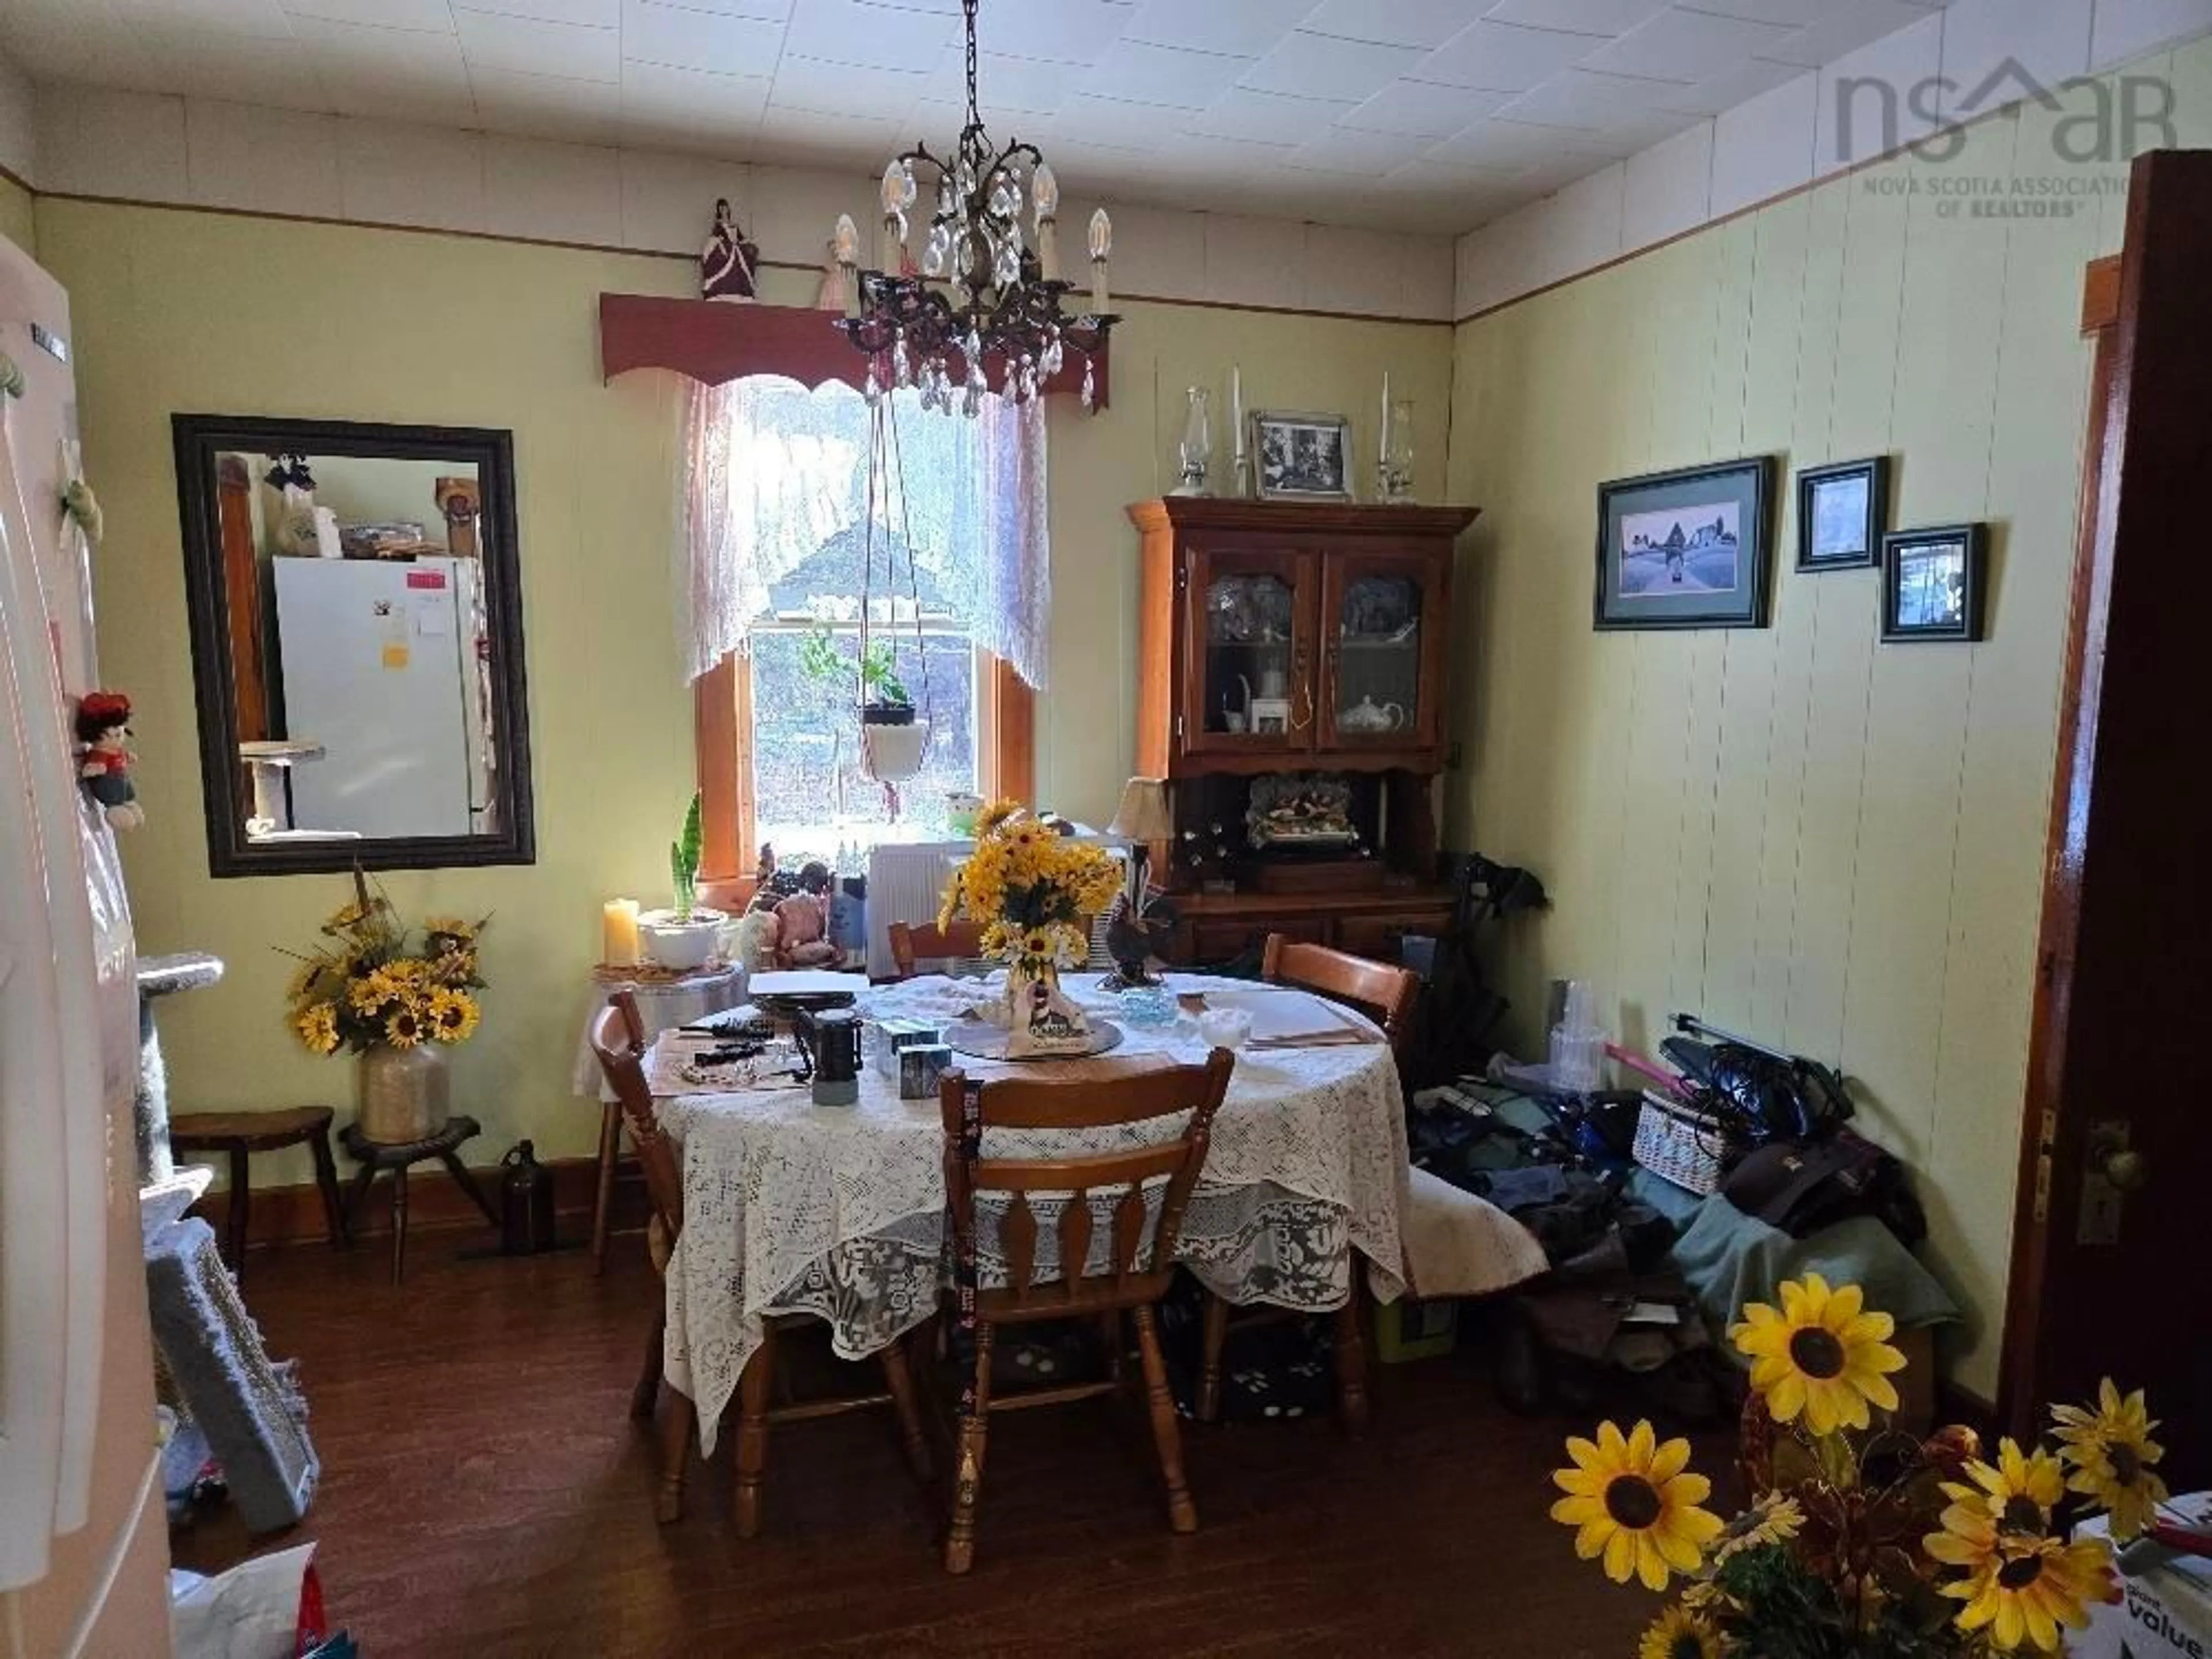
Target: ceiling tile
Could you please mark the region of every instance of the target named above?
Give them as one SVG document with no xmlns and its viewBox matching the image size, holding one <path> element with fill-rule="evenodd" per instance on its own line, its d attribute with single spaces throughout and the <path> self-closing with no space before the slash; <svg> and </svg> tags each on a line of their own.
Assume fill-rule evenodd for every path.
<svg viewBox="0 0 2212 1659">
<path fill-rule="evenodd" d="M 1693 0 L 1698 9 L 1717 15 L 1802 28 L 1818 21 L 1824 12 L 1832 9 L 1832 0 Z"/>
<path fill-rule="evenodd" d="M 2091 17 L 2073 0 L 1960 0 L 1945 15 L 1942 51 L 1942 75 L 1954 85 L 1944 88 L 1942 111 L 1946 120 L 1965 120 L 2028 96 L 2036 96 L 2086 72 L 2089 56 Z"/>
<path fill-rule="evenodd" d="M 455 21 L 471 71 L 481 69 L 613 83 L 619 80 L 620 30 L 490 14 L 473 9 L 455 9 Z"/>
<path fill-rule="evenodd" d="M 1343 118 L 1339 125 L 1348 129 L 1443 138 L 1496 112 L 1516 94 L 1402 80 L 1389 86 Z"/>
<path fill-rule="evenodd" d="M 1821 67 L 1845 54 L 1925 19 L 1929 15 L 1927 8 L 1902 0 L 1832 0 L 1823 9 L 1820 21 L 1761 51 L 1759 56 L 1805 67 Z"/>
<path fill-rule="evenodd" d="M 1239 85 L 1256 91 L 1353 102 L 1364 100 L 1407 71 L 1423 55 L 1418 49 L 1348 40 L 1295 31 L 1251 66 Z"/>
<path fill-rule="evenodd" d="M 900 118 L 927 87 L 927 76 L 923 71 L 866 68 L 786 55 L 776 67 L 771 103 L 787 108 L 863 119 Z"/>
<path fill-rule="evenodd" d="M 651 0 L 624 0 L 621 33 L 622 56 L 626 60 L 719 73 L 764 75 L 772 73 L 784 48 L 784 29 L 775 22 L 696 11 Z"/>
<path fill-rule="evenodd" d="M 1613 37 L 1627 32 L 1667 8 L 1669 0 L 1501 0 L 1485 15 L 1488 20 Z"/>
<path fill-rule="evenodd" d="M 149 27 L 173 32 L 208 32 L 258 36 L 281 40 L 287 36 L 287 19 L 277 0 L 109 0 L 115 16 L 128 27 Z"/>
<path fill-rule="evenodd" d="M 1407 161 L 1424 148 L 1421 140 L 1398 134 L 1359 131 L 1336 125 L 1323 129 L 1297 148 L 1285 164 L 1297 168 L 1379 179 Z"/>
<path fill-rule="evenodd" d="M 1157 150 L 1172 137 L 1172 123 L 1158 106 L 1079 94 L 1071 97 L 1053 117 L 1049 127 L 1054 138 L 1130 149 Z"/>
<path fill-rule="evenodd" d="M 1482 8 L 1472 0 L 1326 0 L 1300 24 L 1306 31 L 1358 40 L 1428 49 L 1439 46 L 1459 32 Z"/>
<path fill-rule="evenodd" d="M 165 85 L 188 97 L 216 99 L 285 109 L 324 112 L 332 108 L 318 73 L 289 38 L 200 33 L 175 36 L 154 35 L 148 40 Z"/>
<path fill-rule="evenodd" d="M 981 54 L 978 69 L 980 101 L 988 120 L 998 111 L 1043 114 L 1057 109 L 1089 71 L 1074 65 L 985 53 Z M 965 106 L 964 48 L 954 44 L 943 48 L 928 78 L 926 97 Z"/>
<path fill-rule="evenodd" d="M 1125 38 L 1150 44 L 1255 58 L 1269 49 L 1314 9 L 1314 0 L 1141 0 Z"/>
<path fill-rule="evenodd" d="M 623 117 L 620 88 L 617 84 L 473 68 L 471 74 L 477 111 L 477 125 L 489 131 L 583 143 L 614 143 L 620 137 Z"/>
<path fill-rule="evenodd" d="M 691 135 L 686 148 L 696 149 L 707 143 L 751 137 L 758 130 L 772 85 L 769 76 L 722 75 L 656 64 L 624 63 L 621 83 L 620 106 L 626 130 Z"/>
<path fill-rule="evenodd" d="M 1250 59 L 1161 46 L 1125 40 L 1115 42 L 1097 64 L 1078 74 L 1075 83 L 1084 93 L 1125 102 L 1196 109 L 1206 106 L 1233 86 L 1253 66 Z"/>
<path fill-rule="evenodd" d="M 836 62 L 887 68 L 928 68 L 960 33 L 957 19 L 941 13 L 905 9 L 866 0 L 796 0 L 782 49 L 798 55 Z"/>
<path fill-rule="evenodd" d="M 691 9 L 726 15 L 781 22 L 787 21 L 793 10 L 795 0 L 680 0 L 680 3 Z M 944 9 L 939 7 L 925 7 L 917 0 L 902 0 L 908 9 Z M 956 5 L 951 9 L 957 16 L 958 9 Z"/>
<path fill-rule="evenodd" d="M 1806 73 L 1802 67 L 1788 63 L 1753 58 L 1717 76 L 1689 87 L 1671 88 L 1659 101 L 1661 107 L 1706 115 L 1716 115 L 1735 107 Z"/>
<path fill-rule="evenodd" d="M 1409 71 L 1412 79 L 1467 88 L 1509 92 L 1526 91 L 1557 70 L 1577 62 L 1607 43 L 1590 35 L 1498 23 L 1483 19 L 1420 61 Z"/>
<path fill-rule="evenodd" d="M 0 42 L 18 64 L 38 78 L 117 88 L 152 87 L 158 84 L 152 62 L 137 39 L 112 14 L 103 10 L 87 13 L 69 0 L 19 0 L 0 8 Z"/>
<path fill-rule="evenodd" d="M 1662 13 L 1583 60 L 1585 67 L 1692 83 L 1721 73 L 1743 59 L 1784 43 L 1795 33 L 1785 26 L 1718 16 L 1676 7 Z"/>
<path fill-rule="evenodd" d="M 474 125 L 475 107 L 467 68 L 458 38 L 452 33 L 361 26 L 297 15 L 291 25 L 294 38 L 319 75 L 332 108 L 340 114 L 374 117 L 419 125 Z"/>
<path fill-rule="evenodd" d="M 1048 61 L 1090 64 L 1097 62 L 1127 29 L 1135 9 L 1130 0 L 1020 0 L 1018 4 L 987 7 L 979 21 L 979 46 L 992 51 Z"/>
<path fill-rule="evenodd" d="M 1648 111 L 1660 105 L 1672 84 L 1570 68 L 1508 102 L 1497 112 L 1501 118 L 1542 125 L 1602 130 L 1625 111 Z"/>
<path fill-rule="evenodd" d="M 1238 88 L 1182 124 L 1188 133 L 1265 143 L 1295 144 L 1306 140 L 1318 127 L 1327 125 L 1352 107 L 1347 104 L 1292 97 Z"/>
<path fill-rule="evenodd" d="M 464 0 L 470 9 L 537 21 L 557 22 L 577 26 L 613 27 L 620 24 L 621 0 Z"/>
<path fill-rule="evenodd" d="M 303 18 L 375 27 L 389 30 L 434 31 L 452 34 L 454 27 L 450 0 L 284 0 L 285 9 L 295 25 Z"/>
<path fill-rule="evenodd" d="M 1421 159 L 1436 162 L 1472 164 L 1499 172 L 1517 173 L 1557 161 L 1561 157 L 1588 162 L 1593 169 L 1611 158 L 1589 133 L 1493 118 L 1484 120 L 1428 149 Z"/>
</svg>

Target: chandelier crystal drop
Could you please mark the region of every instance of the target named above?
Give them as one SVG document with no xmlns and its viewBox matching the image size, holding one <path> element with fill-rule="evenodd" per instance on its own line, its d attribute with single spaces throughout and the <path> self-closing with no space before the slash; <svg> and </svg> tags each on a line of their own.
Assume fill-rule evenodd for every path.
<svg viewBox="0 0 2212 1659">
<path fill-rule="evenodd" d="M 883 173 L 880 197 L 883 226 L 877 269 L 858 270 L 858 237 L 840 237 L 837 250 L 852 309 L 837 325 L 869 361 L 863 390 L 872 404 L 885 390 L 918 390 L 924 408 L 976 416 L 986 392 L 1021 402 L 1039 395 L 1074 356 L 1081 360 L 1084 407 L 1093 407 L 1097 383 L 1093 363 L 1118 319 L 1109 311 L 1108 264 L 1112 227 L 1103 208 L 1092 215 L 1087 236 L 1092 281 L 1086 307 L 1072 314 L 1062 305 L 1076 286 L 1062 277 L 1058 247 L 1059 183 L 1036 146 L 1017 141 L 998 149 L 978 113 L 976 0 L 965 0 L 967 122 L 950 155 L 940 157 L 922 143 L 891 160 Z M 908 250 L 915 206 L 923 197 L 918 167 L 930 172 L 934 203 L 917 263 Z M 1031 220 L 1032 236 L 1024 236 L 1024 210 Z"/>
</svg>

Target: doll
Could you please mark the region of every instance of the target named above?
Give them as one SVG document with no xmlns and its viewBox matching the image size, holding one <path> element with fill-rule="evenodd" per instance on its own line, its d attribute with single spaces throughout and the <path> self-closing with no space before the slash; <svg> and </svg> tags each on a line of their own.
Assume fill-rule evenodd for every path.
<svg viewBox="0 0 2212 1659">
<path fill-rule="evenodd" d="M 137 828 L 145 820 L 128 772 L 135 757 L 129 749 L 131 705 L 128 697 L 118 693 L 95 690 L 86 694 L 79 703 L 76 717 L 76 736 L 84 750 L 79 776 L 94 801 L 102 807 L 108 824 L 119 830 Z"/>
</svg>

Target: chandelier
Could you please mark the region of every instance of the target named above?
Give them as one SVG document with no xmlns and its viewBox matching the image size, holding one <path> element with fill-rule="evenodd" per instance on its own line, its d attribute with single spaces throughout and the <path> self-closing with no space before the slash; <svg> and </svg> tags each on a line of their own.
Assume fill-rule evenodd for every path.
<svg viewBox="0 0 2212 1659">
<path fill-rule="evenodd" d="M 977 93 L 976 0 L 965 0 L 967 119 L 951 152 L 941 158 L 922 143 L 892 159 L 882 175 L 879 268 L 858 270 L 858 237 L 848 218 L 839 222 L 836 252 L 853 311 L 838 324 L 869 362 L 863 392 L 872 404 L 888 389 L 918 389 L 923 408 L 975 416 L 988 390 L 1016 402 L 1034 398 L 1062 368 L 1070 351 L 1083 359 L 1082 400 L 1086 410 L 1095 404 L 1094 360 L 1118 319 L 1109 312 L 1107 271 L 1112 227 L 1103 208 L 1089 222 L 1091 282 L 1088 309 L 1070 316 L 1061 304 L 1075 286 L 1062 278 L 1057 241 L 1059 184 L 1037 147 L 1017 141 L 998 149 L 979 116 Z M 910 214 L 920 196 L 917 165 L 933 173 L 935 204 L 918 267 L 908 249 Z M 1024 241 L 1024 207 L 1034 227 L 1034 242 Z"/>
</svg>

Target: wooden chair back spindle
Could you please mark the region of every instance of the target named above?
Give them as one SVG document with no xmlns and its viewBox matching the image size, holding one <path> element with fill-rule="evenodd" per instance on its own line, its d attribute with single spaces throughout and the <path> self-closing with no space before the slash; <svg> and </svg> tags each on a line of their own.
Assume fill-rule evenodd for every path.
<svg viewBox="0 0 2212 1659">
<path fill-rule="evenodd" d="M 981 1295 L 995 1318 L 1038 1317 L 1135 1305 L 1157 1299 L 1166 1286 L 1185 1209 L 1204 1165 L 1212 1121 L 1224 1098 L 1235 1060 L 1218 1048 L 1204 1063 L 1097 1081 L 1041 1083 L 1018 1079 L 987 1083 L 981 1090 L 981 1122 L 990 1129 L 1071 1130 L 1127 1125 L 1189 1114 L 1179 1134 L 1128 1151 L 1047 1158 L 966 1158 L 963 1149 L 964 1075 L 948 1073 L 940 1087 L 945 1184 L 955 1238 L 963 1253 L 975 1248 L 978 1200 L 985 1194 L 1006 1196 L 1007 1207 L 996 1241 L 1007 1262 L 1007 1285 Z M 1036 1273 L 1040 1222 L 1032 1194 L 1065 1194 L 1055 1224 L 1059 1277 L 1040 1282 Z M 1112 1255 L 1107 1273 L 1093 1275 L 1088 1267 L 1096 1225 L 1092 1200 L 1115 1194 L 1110 1211 Z M 1164 1177 L 1157 1218 L 1147 1226 L 1147 1189 Z"/>
<path fill-rule="evenodd" d="M 681 1169 L 674 1148 L 659 1126 L 643 1065 L 646 1047 L 643 1024 L 632 994 L 625 991 L 616 994 L 594 1022 L 589 1039 L 610 1085 L 614 1090 L 635 1146 L 651 1202 L 672 1243 L 681 1231 L 684 1206 Z"/>
<path fill-rule="evenodd" d="M 1395 1051 L 1407 1035 L 1420 984 L 1419 975 L 1409 968 L 1376 962 L 1320 945 L 1291 941 L 1280 933 L 1271 933 L 1265 945 L 1261 976 L 1269 982 L 1294 985 L 1329 997 L 1355 1003 L 1375 1014 Z"/>
<path fill-rule="evenodd" d="M 888 939 L 897 977 L 902 980 L 915 977 L 919 961 L 968 961 L 980 957 L 982 926 L 975 921 L 957 921 L 941 929 L 933 924 L 890 923 L 887 930 Z"/>
</svg>

